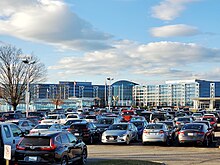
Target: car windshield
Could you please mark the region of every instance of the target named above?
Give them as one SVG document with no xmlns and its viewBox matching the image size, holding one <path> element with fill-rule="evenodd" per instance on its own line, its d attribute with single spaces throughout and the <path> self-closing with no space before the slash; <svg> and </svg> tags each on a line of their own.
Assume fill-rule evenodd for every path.
<svg viewBox="0 0 220 165">
<path fill-rule="evenodd" d="M 34 128 L 37 129 L 48 129 L 53 125 L 38 125 Z"/>
<path fill-rule="evenodd" d="M 100 119 L 99 121 L 98 119 L 98 124 L 113 124 L 114 119 Z"/>
<path fill-rule="evenodd" d="M 147 125 L 146 129 L 162 129 L 163 127 L 163 125 L 161 124 L 149 124 L 151 125 Z"/>
<path fill-rule="evenodd" d="M 109 130 L 127 130 L 128 125 L 124 124 L 119 124 L 121 125 L 111 125 L 109 128 Z"/>
<path fill-rule="evenodd" d="M 189 125 L 184 125 L 182 128 L 182 130 L 191 129 L 201 130 L 203 127 L 203 125 L 198 125 L 200 124 L 196 125 L 198 124 L 194 125 L 196 124 L 187 124 Z"/>
<path fill-rule="evenodd" d="M 50 146 L 50 138 L 48 137 L 23 137 L 25 138 L 21 141 L 20 145 L 23 146 Z"/>
<path fill-rule="evenodd" d="M 57 119 L 57 116 L 49 116 L 45 119 Z"/>
</svg>

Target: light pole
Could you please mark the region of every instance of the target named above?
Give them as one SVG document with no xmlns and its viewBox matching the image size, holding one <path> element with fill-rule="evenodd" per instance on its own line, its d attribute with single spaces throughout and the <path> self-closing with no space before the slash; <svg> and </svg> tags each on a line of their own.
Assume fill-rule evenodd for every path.
<svg viewBox="0 0 220 165">
<path fill-rule="evenodd" d="M 110 112 L 111 102 L 111 96 L 112 98 L 111 93 L 111 81 L 115 79 L 108 77 L 107 79 L 109 82 L 109 89 L 108 100 L 108 104 L 109 110 Z"/>
<path fill-rule="evenodd" d="M 30 93 L 29 89 L 30 81 L 29 83 L 30 79 L 30 76 L 29 78 L 30 74 L 30 65 L 34 64 L 35 62 L 36 64 L 36 61 L 32 61 L 30 58 L 26 58 L 22 60 L 23 63 L 27 65 L 28 65 L 27 72 L 27 78 L 26 82 L 27 80 L 26 84 L 27 84 L 25 97 L 26 109 L 26 117 L 28 117 L 29 107 L 30 97 Z"/>
</svg>

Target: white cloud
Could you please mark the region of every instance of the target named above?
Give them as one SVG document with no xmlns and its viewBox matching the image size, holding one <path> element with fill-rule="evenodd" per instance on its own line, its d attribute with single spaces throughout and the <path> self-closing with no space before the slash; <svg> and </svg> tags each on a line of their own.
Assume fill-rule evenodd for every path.
<svg viewBox="0 0 220 165">
<path fill-rule="evenodd" d="M 74 50 L 94 50 L 108 48 L 110 47 L 107 42 L 112 36 L 108 34 L 99 31 L 94 28 L 91 24 L 77 16 L 75 13 L 73 13 L 63 1 L 55 0 L 19 0 L 21 1 L 13 0 L 0 0 L 0 34 L 4 34 L 31 41 L 36 41 L 58 46 L 60 48 L 66 48 Z"/>
<path fill-rule="evenodd" d="M 67 78 L 73 76 L 73 75 L 82 76 L 86 74 L 91 76 L 95 76 L 116 75 L 123 77 L 125 76 L 134 77 L 138 75 L 142 77 L 154 76 L 158 76 L 166 78 L 166 79 L 171 77 L 182 78 L 192 77 L 197 71 L 195 70 L 188 70 L 195 64 L 204 63 L 211 64 L 216 61 L 220 61 L 220 49 L 215 49 L 207 48 L 194 44 L 190 43 L 168 42 L 167 41 L 161 42 L 155 42 L 141 45 L 127 40 L 117 42 L 113 44 L 114 48 L 107 50 L 98 51 L 87 53 L 80 57 L 66 57 L 59 61 L 57 65 L 49 67 L 49 70 L 56 70 L 60 72 L 63 76 Z"/>
<path fill-rule="evenodd" d="M 175 25 L 170 25 L 158 27 L 155 27 L 150 30 L 151 35 L 155 37 L 172 37 L 187 36 L 191 36 L 196 35 L 201 33 L 196 27 L 183 24 L 179 24 Z"/>
<path fill-rule="evenodd" d="M 190 3 L 197 1 L 199 0 L 163 0 L 159 5 L 152 7 L 152 16 L 159 19 L 168 21 L 173 20 L 178 17 L 181 13 L 181 12 L 185 10 L 187 4 Z"/>
</svg>

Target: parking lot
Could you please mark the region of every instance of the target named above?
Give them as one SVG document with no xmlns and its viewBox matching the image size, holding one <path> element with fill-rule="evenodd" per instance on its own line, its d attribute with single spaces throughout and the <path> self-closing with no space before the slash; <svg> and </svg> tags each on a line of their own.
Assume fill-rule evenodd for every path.
<svg viewBox="0 0 220 165">
<path fill-rule="evenodd" d="M 154 145 L 143 145 L 139 143 L 133 143 L 129 145 L 88 145 L 89 155 L 88 159 L 88 163 L 91 162 L 97 161 L 101 159 L 122 159 L 127 160 L 131 159 L 138 160 L 143 160 L 163 162 L 163 163 L 171 165 L 175 165 L 179 164 L 184 165 L 200 164 L 205 165 L 219 165 L 220 157 L 220 148 L 216 147 L 210 147 L 208 148 L 204 147 L 190 146 L 176 147 L 172 147 L 162 146 L 158 144 Z"/>
</svg>

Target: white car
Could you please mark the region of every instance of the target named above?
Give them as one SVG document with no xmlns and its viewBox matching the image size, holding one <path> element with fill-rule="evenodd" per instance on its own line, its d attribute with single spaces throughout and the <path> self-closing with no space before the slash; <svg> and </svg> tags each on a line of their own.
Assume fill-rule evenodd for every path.
<svg viewBox="0 0 220 165">
<path fill-rule="evenodd" d="M 64 114 L 51 114 L 53 115 L 48 115 L 45 119 L 40 122 L 42 123 L 55 123 L 64 124 L 66 122 L 66 118 Z"/>
<path fill-rule="evenodd" d="M 44 124 L 40 124 L 36 126 L 31 130 L 30 129 L 30 133 L 38 133 L 48 131 L 62 131 L 63 129 L 62 125 L 61 124 L 53 123 L 46 123 Z"/>
<path fill-rule="evenodd" d="M 80 118 L 78 114 L 68 114 L 66 118 L 67 122 L 69 120 L 77 119 L 81 119 Z"/>
</svg>

